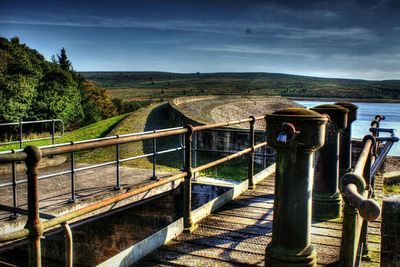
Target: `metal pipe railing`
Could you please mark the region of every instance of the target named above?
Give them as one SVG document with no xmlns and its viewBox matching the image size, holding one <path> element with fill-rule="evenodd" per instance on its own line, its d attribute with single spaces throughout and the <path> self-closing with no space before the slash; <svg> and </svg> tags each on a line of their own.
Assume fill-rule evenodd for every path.
<svg viewBox="0 0 400 267">
<path fill-rule="evenodd" d="M 60 119 L 53 119 L 49 120 L 45 120 L 29 121 L 24 121 L 8 123 L 0 123 L 0 127 L 11 126 L 18 126 L 18 141 L 0 142 L 0 145 L 13 144 L 19 143 L 20 149 L 24 148 L 23 147 L 23 143 L 28 141 L 29 142 L 33 141 L 46 140 L 52 140 L 52 144 L 55 144 L 55 139 L 58 138 L 62 137 L 64 133 L 64 124 L 62 120 Z M 42 124 L 49 123 L 51 122 L 52 124 L 50 133 L 50 137 L 35 138 L 29 139 L 23 139 L 23 125 L 30 124 Z M 56 132 L 56 123 L 60 123 L 60 134 L 55 136 Z"/>
<path fill-rule="evenodd" d="M 380 121 L 384 120 L 384 116 L 377 115 L 371 123 L 370 130 L 372 134 L 364 137 L 363 142 L 363 147 L 353 170 L 341 177 L 340 184 L 340 190 L 345 200 L 340 259 L 340 265 L 352 267 L 361 264 L 358 255 L 367 253 L 368 247 L 367 245 L 368 221 L 375 221 L 380 215 L 380 205 L 374 200 L 370 198 L 374 196 L 374 183 L 375 175 L 388 153 L 394 142 L 400 140 L 394 136 L 394 129 L 379 128 Z M 379 132 L 390 133 L 391 137 L 379 137 Z M 378 154 L 379 142 L 386 142 L 381 150 Z"/>
<path fill-rule="evenodd" d="M 24 181 L 16 181 L 20 183 L 28 181 L 28 220 L 26 228 L 12 233 L 6 234 L 0 236 L 0 242 L 6 242 L 23 238 L 29 237 L 30 241 L 28 246 L 29 250 L 29 261 L 30 266 L 41 266 L 40 240 L 45 230 L 52 228 L 58 225 L 62 225 L 66 234 L 67 265 L 72 266 L 72 236 L 67 222 L 94 211 L 155 188 L 165 184 L 185 178 L 183 200 L 184 206 L 183 213 L 186 229 L 192 229 L 195 227 L 191 221 L 191 179 L 195 173 L 217 165 L 235 158 L 265 146 L 266 142 L 261 143 L 233 154 L 192 169 L 192 136 L 194 132 L 215 127 L 221 127 L 221 125 L 232 125 L 240 123 L 252 121 L 254 119 L 246 119 L 230 122 L 215 124 L 211 127 L 197 126 L 188 125 L 184 127 L 154 131 L 136 134 L 122 135 L 100 139 L 83 141 L 68 144 L 64 144 L 53 146 L 48 146 L 40 148 L 32 146 L 27 147 L 22 151 L 14 151 L 14 153 L 0 153 L 0 163 L 12 163 L 23 160 L 25 161 L 27 168 L 28 179 Z M 75 172 L 108 165 L 116 164 L 117 168 L 117 185 L 119 185 L 118 166 L 123 161 L 137 158 L 139 157 L 133 157 L 126 159 L 119 159 L 119 145 L 126 143 L 158 138 L 167 136 L 182 135 L 183 133 L 185 137 L 185 146 L 161 151 L 157 151 L 153 150 L 152 156 L 154 156 L 174 151 L 185 150 L 185 170 L 180 173 L 176 174 L 137 189 L 120 194 L 60 216 L 52 218 L 42 222 L 40 219 L 39 207 L 38 180 L 48 178 L 62 174 L 71 174 L 71 201 L 75 200 L 74 176 Z M 74 152 L 114 145 L 116 146 L 117 158 L 115 161 L 78 168 L 74 167 Z M 71 170 L 54 174 L 39 176 L 38 165 L 42 157 L 55 155 L 69 152 L 71 156 Z M 13 212 L 18 212 L 19 208 L 12 207 Z M 264 119 L 263 116 L 257 119 Z"/>
</svg>

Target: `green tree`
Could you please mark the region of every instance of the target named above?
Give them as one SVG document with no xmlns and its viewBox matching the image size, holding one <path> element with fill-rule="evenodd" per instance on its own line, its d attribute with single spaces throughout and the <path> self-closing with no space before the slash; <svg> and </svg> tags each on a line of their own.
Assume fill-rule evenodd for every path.
<svg viewBox="0 0 400 267">
<path fill-rule="evenodd" d="M 66 54 L 66 49 L 63 47 L 60 52 L 60 55 L 57 55 L 58 61 L 59 64 L 64 71 L 68 71 L 72 70 L 72 65 Z"/>
</svg>

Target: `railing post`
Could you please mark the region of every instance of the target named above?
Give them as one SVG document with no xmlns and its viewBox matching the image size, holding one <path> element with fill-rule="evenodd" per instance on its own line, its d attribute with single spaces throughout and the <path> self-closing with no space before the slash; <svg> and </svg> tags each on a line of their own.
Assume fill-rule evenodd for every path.
<svg viewBox="0 0 400 267">
<path fill-rule="evenodd" d="M 120 148 L 119 144 L 116 144 L 116 187 L 115 185 L 114 190 L 120 190 L 122 188 L 120 182 L 120 164 L 121 166 L 120 157 Z M 119 138 L 119 135 L 117 135 L 117 138 Z"/>
<path fill-rule="evenodd" d="M 329 119 L 326 129 L 325 145 L 318 151 L 318 157 L 316 158 L 315 169 L 315 176 L 313 190 L 313 202 L 312 206 L 313 210 L 313 217 L 324 220 L 334 219 L 341 216 L 341 198 L 339 190 L 339 146 L 340 142 L 339 135 L 341 131 L 347 127 L 348 110 L 339 105 L 323 104 L 310 109 L 319 113 L 328 115 Z"/>
<path fill-rule="evenodd" d="M 197 167 L 197 150 L 198 146 L 197 148 L 198 140 L 198 134 L 197 132 L 193 134 L 193 148 L 192 146 L 193 152 L 193 162 L 192 167 L 195 168 Z M 195 172 L 193 175 L 194 180 L 195 179 L 197 178 L 197 174 Z"/>
<path fill-rule="evenodd" d="M 342 131 L 340 135 L 339 164 L 339 179 L 345 174 L 351 170 L 352 166 L 352 146 L 351 142 L 352 132 L 352 124 L 357 118 L 357 114 L 358 106 L 348 102 L 340 102 L 335 104 L 343 107 L 349 110 L 347 121 L 347 127 Z"/>
<path fill-rule="evenodd" d="M 65 238 L 65 245 L 66 263 L 66 267 L 73 267 L 73 241 L 72 232 L 67 222 L 66 222 L 62 224 L 63 230 L 64 228 Z"/>
<path fill-rule="evenodd" d="M 183 212 L 184 230 L 190 232 L 194 231 L 196 229 L 196 225 L 192 222 L 191 211 L 192 200 L 191 191 L 192 191 L 191 184 L 191 180 L 193 176 L 192 169 L 192 140 L 194 129 L 192 125 L 189 124 L 185 126 L 189 131 L 185 134 L 185 170 L 184 170 L 187 174 L 184 179 L 183 198 Z"/>
<path fill-rule="evenodd" d="M 75 189 L 75 165 L 74 154 L 73 150 L 70 154 L 70 158 L 71 164 L 70 163 L 71 179 L 71 197 L 68 201 L 68 203 L 74 203 L 76 202 Z M 73 144 L 73 142 L 70 143 Z"/>
<path fill-rule="evenodd" d="M 371 185 L 371 177 L 370 173 L 372 160 L 373 155 L 370 153 L 366 162 L 365 168 L 363 173 L 363 177 L 365 181 L 366 185 L 366 188 L 365 188 L 368 192 L 368 198 L 370 198 L 373 193 L 374 188 Z M 368 256 L 368 244 L 367 240 L 368 230 L 368 221 L 364 219 L 363 223 L 360 237 L 360 241 L 363 245 L 361 254 L 364 256 Z"/>
<path fill-rule="evenodd" d="M 153 149 L 152 166 L 152 175 L 151 180 L 158 180 L 158 177 L 156 175 L 156 161 L 157 155 L 156 157 L 157 149 L 157 139 L 155 138 L 153 138 L 153 145 L 152 143 Z M 154 130 L 154 134 L 156 131 L 157 130 Z"/>
<path fill-rule="evenodd" d="M 19 141 L 20 149 L 22 149 L 23 145 L 23 136 L 22 121 L 20 121 L 19 124 Z"/>
<path fill-rule="evenodd" d="M 52 143 L 54 146 L 55 142 L 55 121 L 56 120 L 52 119 Z"/>
<path fill-rule="evenodd" d="M 181 135 L 181 139 L 180 143 L 181 141 L 182 155 L 182 170 L 184 171 L 186 165 L 185 164 L 185 153 L 186 149 L 185 148 L 185 135 L 183 134 Z"/>
<path fill-rule="evenodd" d="M 285 110 L 278 111 L 266 116 L 268 125 L 267 138 L 268 144 L 275 148 L 277 152 L 274 210 L 273 218 L 272 239 L 266 249 L 265 262 L 266 266 L 278 267 L 299 266 L 316 266 L 316 252 L 310 241 L 311 219 L 312 187 L 314 174 L 312 170 L 314 152 L 324 144 L 326 117 L 321 115 L 316 112 L 302 108 L 290 108 Z"/>
<path fill-rule="evenodd" d="M 255 152 L 254 148 L 255 142 L 255 134 L 254 130 L 255 122 L 256 121 L 254 116 L 249 117 L 253 120 L 250 121 L 249 138 L 249 147 L 251 147 L 252 151 L 248 155 L 248 188 L 253 190 L 255 187 L 253 179 L 254 173 L 254 162 Z"/>
<path fill-rule="evenodd" d="M 343 210 L 342 237 L 340 249 L 340 266 L 347 267 L 355 267 L 356 259 L 360 237 L 361 228 L 364 220 L 359 214 L 357 208 L 352 206 L 346 198 L 344 197 L 345 204 Z M 364 179 L 360 176 L 353 173 L 349 173 L 341 178 L 340 185 L 340 190 L 343 195 L 344 189 L 346 185 L 351 184 L 349 183 L 356 185 L 358 193 L 362 196 L 366 198 L 366 185 Z"/>
<path fill-rule="evenodd" d="M 13 206 L 16 207 L 17 207 L 17 179 L 16 166 L 16 162 L 14 161 L 10 164 L 12 164 L 12 184 L 13 202 Z M 19 214 L 14 211 L 12 215 L 9 216 L 10 220 L 13 220 L 19 217 Z M 11 149 L 12 153 L 16 153 L 14 149 Z"/>
<path fill-rule="evenodd" d="M 29 262 L 29 266 L 41 266 L 41 243 L 40 239 L 43 234 L 43 226 L 40 220 L 39 213 L 39 203 L 38 170 L 38 166 L 41 159 L 41 152 L 39 148 L 35 146 L 29 146 L 24 149 L 24 151 L 27 155 L 25 162 L 27 170 L 28 186 L 27 184 L 28 192 L 28 218 L 25 226 L 29 231 L 29 241 L 28 248 Z"/>
</svg>

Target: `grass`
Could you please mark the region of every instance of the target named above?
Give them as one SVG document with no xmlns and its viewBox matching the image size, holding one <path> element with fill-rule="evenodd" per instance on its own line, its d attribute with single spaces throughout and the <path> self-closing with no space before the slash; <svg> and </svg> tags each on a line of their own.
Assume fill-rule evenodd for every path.
<svg viewBox="0 0 400 267">
<path fill-rule="evenodd" d="M 383 189 L 385 195 L 389 195 L 400 194 L 400 184 L 392 184 L 390 185 L 384 184 Z"/>
<path fill-rule="evenodd" d="M 130 114 L 125 114 L 106 119 L 71 132 L 67 132 L 61 137 L 54 140 L 56 144 L 69 142 L 89 139 L 102 137 L 106 135 L 118 124 Z M 24 142 L 24 147 L 30 145 L 43 146 L 51 144 L 51 140 L 40 140 L 38 141 Z M 13 149 L 19 149 L 19 144 L 11 144 L 0 147 L 0 151 L 5 151 Z"/>
</svg>

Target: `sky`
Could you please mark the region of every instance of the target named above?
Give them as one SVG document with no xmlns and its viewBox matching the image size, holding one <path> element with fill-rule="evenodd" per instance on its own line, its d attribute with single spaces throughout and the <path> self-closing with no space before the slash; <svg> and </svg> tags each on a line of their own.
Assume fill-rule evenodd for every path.
<svg viewBox="0 0 400 267">
<path fill-rule="evenodd" d="M 303 1 L 297 0 L 265 1 L 226 1 L 222 0 L 204 1 L 148 0 L 144 1 L 94 0 L 69 1 L 45 0 L 38 1 L 0 0 L 0 36 L 8 38 L 18 36 L 22 42 L 42 53 L 48 60 L 64 46 L 76 71 L 163 71 L 184 73 L 199 72 L 262 72 L 285 73 L 321 77 L 352 78 L 373 80 L 400 79 L 400 0 L 317 0 Z"/>
</svg>

